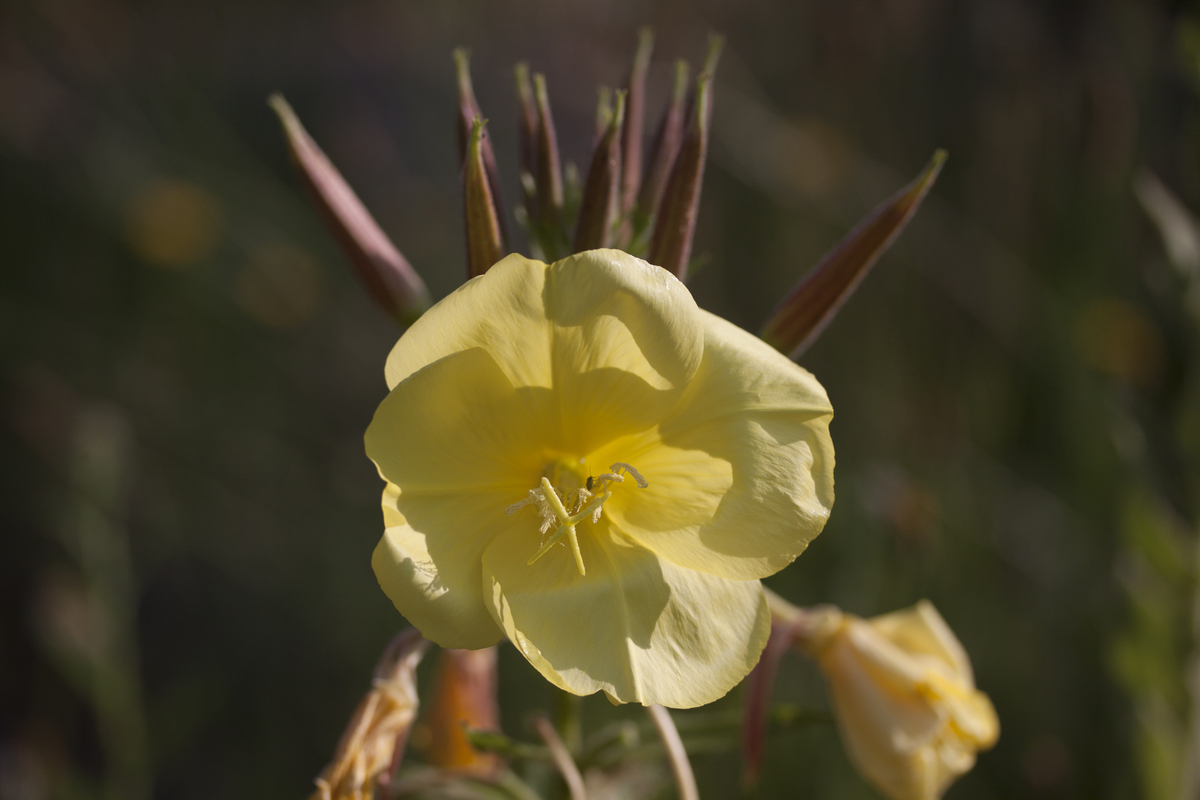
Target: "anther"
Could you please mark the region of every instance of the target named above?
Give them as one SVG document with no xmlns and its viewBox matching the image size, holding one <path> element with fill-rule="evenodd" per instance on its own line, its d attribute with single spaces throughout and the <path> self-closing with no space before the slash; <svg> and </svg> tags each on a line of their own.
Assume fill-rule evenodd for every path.
<svg viewBox="0 0 1200 800">
<path fill-rule="evenodd" d="M 636 469 L 627 463 L 618 462 L 611 465 L 610 469 L 616 472 L 622 470 L 629 473 L 634 479 L 640 488 L 648 488 L 648 483 L 640 474 Z"/>
<path fill-rule="evenodd" d="M 540 488 L 530 490 L 527 497 L 507 507 L 506 514 L 511 515 L 528 505 L 535 505 L 542 520 L 540 531 L 543 536 L 557 524 L 557 528 L 526 564 L 532 565 L 544 555 L 565 536 L 569 539 L 576 566 L 582 576 L 586 573 L 578 540 L 577 525 L 590 518 L 593 524 L 599 522 L 604 504 L 612 495 L 608 487 L 610 483 L 624 483 L 623 472 L 631 475 L 641 489 L 649 485 L 642 476 L 629 464 L 618 462 L 610 467 L 611 472 L 598 476 L 588 476 L 585 484 L 566 498 L 574 509 L 574 514 L 569 510 L 548 477 L 542 476 Z"/>
</svg>

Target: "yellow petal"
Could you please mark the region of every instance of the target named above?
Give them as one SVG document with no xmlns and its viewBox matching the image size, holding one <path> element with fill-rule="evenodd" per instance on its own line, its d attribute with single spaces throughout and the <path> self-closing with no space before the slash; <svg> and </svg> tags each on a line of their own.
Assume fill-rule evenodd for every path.
<svg viewBox="0 0 1200 800">
<path fill-rule="evenodd" d="M 942 661 L 958 679 L 970 686 L 974 686 L 973 674 L 969 659 L 962 645 L 933 605 L 928 600 L 922 600 L 915 606 L 872 618 L 869 622 L 878 632 L 905 652 L 915 655 L 923 655 Z"/>
<path fill-rule="evenodd" d="M 423 367 L 453 353 L 478 347 L 489 350 L 514 387 L 555 387 L 568 392 L 565 401 L 571 400 L 569 383 L 576 375 L 598 369 L 620 369 L 638 376 L 657 389 L 680 389 L 696 371 L 704 344 L 695 304 L 684 286 L 666 271 L 614 249 L 583 252 L 550 266 L 513 254 L 500 261 L 484 275 L 472 280 L 433 307 L 407 331 L 390 354 L 385 371 L 389 387 L 393 387 Z"/>
<path fill-rule="evenodd" d="M 931 739 L 945 718 L 945 713 L 922 696 L 919 688 L 926 674 L 907 654 L 875 635 L 861 619 L 851 617 L 843 636 L 821 655 L 821 664 L 832 663 L 834 659 L 844 659 L 838 676 L 854 686 L 853 699 L 857 705 L 891 724 L 882 727 L 894 741 L 901 742 L 900 749 L 914 748 Z"/>
<path fill-rule="evenodd" d="M 681 389 L 693 377 L 700 363 L 704 342 L 697 306 L 684 285 L 669 272 L 618 250 L 591 250 L 554 263 L 548 270 L 545 293 L 545 315 L 556 327 L 554 358 L 556 387 L 570 391 L 568 383 L 575 376 L 599 369 L 619 369 L 639 376 L 656 389 Z"/>
<path fill-rule="evenodd" d="M 610 530 L 603 522 L 580 524 L 579 539 L 587 574 L 581 577 L 565 548 L 555 548 L 532 566 L 525 563 L 540 544 L 527 530 L 502 533 L 483 555 L 485 594 L 495 620 L 524 655 L 550 682 L 580 696 L 603 690 L 612 700 L 686 708 L 703 705 L 722 697 L 754 667 L 769 635 L 769 613 L 758 581 L 731 581 L 679 568 Z"/>
<path fill-rule="evenodd" d="M 933 697 L 946 708 L 958 733 L 975 748 L 986 748 L 994 745 L 999 733 L 998 718 L 987 695 L 976 690 L 970 661 L 961 643 L 933 605 L 928 600 L 921 600 L 915 606 L 869 619 L 868 624 L 925 670 L 926 693 Z"/>
<path fill-rule="evenodd" d="M 482 516 L 482 506 L 494 498 L 460 498 L 449 496 L 421 498 L 415 520 L 429 516 L 467 524 L 450 535 L 428 536 L 414 526 L 396 509 L 396 488 L 390 485 L 384 494 L 385 517 L 389 524 L 372 557 L 372 566 L 382 589 L 400 612 L 429 639 L 443 647 L 477 649 L 495 644 L 502 636 L 487 609 L 481 591 L 481 555 L 498 527 L 514 522 L 502 514 L 487 530 L 472 527 L 475 519 Z"/>
<path fill-rule="evenodd" d="M 929 751 L 945 722 L 937 707 L 926 702 L 906 684 L 904 670 L 893 671 L 882 668 L 879 660 L 863 656 L 862 648 L 872 646 L 850 633 L 837 638 L 820 656 L 821 668 L 826 674 L 839 728 L 850 759 L 871 782 L 892 800 L 934 800 L 940 787 L 938 762 Z"/>
<path fill-rule="evenodd" d="M 648 487 L 635 489 L 630 481 L 614 491 L 603 510 L 614 527 L 650 549 L 663 542 L 661 556 L 666 557 L 673 543 L 678 547 L 687 547 L 677 540 L 687 538 L 696 540 L 702 527 L 711 521 L 733 481 L 732 467 L 728 461 L 712 456 L 702 450 L 685 450 L 665 445 L 656 430 L 637 435 L 623 437 L 612 442 L 593 454 L 589 461 L 600 465 L 622 462 L 633 464 L 649 483 Z"/>
<path fill-rule="evenodd" d="M 651 439 L 643 438 L 644 453 L 620 459 L 636 465 L 650 483 L 648 493 L 614 495 L 610 504 L 614 521 L 622 531 L 667 560 L 679 565 L 738 581 L 771 576 L 794 560 L 821 530 L 832 508 L 834 452 L 828 430 L 832 412 L 826 393 L 813 376 L 752 335 L 709 313 L 700 311 L 705 333 L 704 359 L 680 403 L 661 424 L 656 435 L 668 449 L 656 453 Z M 693 481 L 683 472 L 669 468 L 672 462 L 693 471 Z M 687 511 L 692 516 L 673 528 L 674 521 Z M 662 462 L 664 490 L 654 466 Z M 650 491 L 665 491 L 671 498 L 664 499 Z M 708 518 L 698 519 L 698 510 L 703 508 Z"/>
<path fill-rule="evenodd" d="M 542 440 L 541 420 L 550 415 L 550 391 L 536 388 L 516 389 L 489 352 L 478 348 L 450 354 L 401 382 L 381 403 L 365 435 L 366 454 L 375 462 L 384 478 L 400 487 L 405 498 L 420 493 L 452 493 L 462 495 L 489 489 L 506 490 L 511 497 L 498 510 L 519 499 L 540 480 Z"/>
<path fill-rule="evenodd" d="M 406 331 L 388 357 L 384 371 L 388 387 L 392 388 L 420 369 L 450 354 L 479 347 L 493 353 L 513 386 L 550 386 L 549 347 L 551 328 L 545 317 L 542 298 L 546 265 L 514 254 L 501 260 L 484 275 L 469 281 L 434 306 Z"/>
<path fill-rule="evenodd" d="M 382 496 L 386 531 L 373 556 L 372 565 L 382 588 L 400 612 L 428 638 L 447 648 L 477 648 L 493 644 L 501 635 L 486 609 L 481 590 L 481 554 L 498 531 L 519 521 L 502 513 L 534 484 L 541 465 L 535 443 L 530 441 L 539 399 L 545 400 L 546 390 L 533 390 L 539 397 L 521 396 L 486 351 L 477 349 L 456 353 L 429 366 L 398 386 L 381 404 L 365 437 L 366 449 L 389 485 Z"/>
<path fill-rule="evenodd" d="M 653 388 L 637 375 L 618 369 L 597 369 L 572 378 L 571 394 L 538 387 L 514 387 L 490 353 L 480 347 L 447 355 L 402 381 L 379 406 L 365 437 L 367 454 L 375 462 L 384 478 L 402 488 L 404 497 L 432 493 L 504 492 L 507 499 L 497 507 L 501 511 L 538 485 L 546 462 L 563 454 L 583 457 L 610 439 L 651 427 L 674 403 L 679 393 Z M 608 471 L 611 461 L 596 459 L 587 466 L 599 473 Z"/>
</svg>

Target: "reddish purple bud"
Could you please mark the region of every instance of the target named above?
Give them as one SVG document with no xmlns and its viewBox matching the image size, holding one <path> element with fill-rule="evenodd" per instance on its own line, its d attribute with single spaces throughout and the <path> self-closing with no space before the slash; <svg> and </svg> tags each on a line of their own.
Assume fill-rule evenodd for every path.
<svg viewBox="0 0 1200 800">
<path fill-rule="evenodd" d="M 557 142 L 557 137 L 549 102 L 545 79 L 543 75 L 537 73 L 534 77 L 534 88 L 538 117 L 536 188 L 537 198 L 537 229 L 546 260 L 553 261 L 566 255 L 567 235 L 563 214 L 564 198 L 562 173 Z"/>
<path fill-rule="evenodd" d="M 536 206 L 536 189 L 532 189 L 537 172 L 538 150 L 538 113 L 527 63 L 519 62 L 514 69 L 519 103 L 518 134 L 520 157 L 521 180 L 525 193 L 525 207 L 530 225 L 535 224 L 537 219 Z"/>
<path fill-rule="evenodd" d="M 659 206 L 682 142 L 684 134 L 689 67 L 686 61 L 680 60 L 675 63 L 674 86 L 671 99 L 663 115 L 652 141 L 649 160 L 638 194 L 633 214 L 633 237 L 634 247 L 645 236 Z"/>
<path fill-rule="evenodd" d="M 945 150 L 937 150 L 924 171 L 911 183 L 877 208 L 828 253 L 821 260 L 815 268 L 805 275 L 771 314 L 760 335 L 768 343 L 795 359 L 799 357 L 817 338 L 860 284 L 879 257 L 888 249 L 911 218 L 936 180 L 947 157 Z"/>
<path fill-rule="evenodd" d="M 430 299 L 424 283 L 382 230 L 337 170 L 308 134 L 282 95 L 274 94 L 268 101 L 281 120 L 291 154 L 324 219 L 371 295 L 384 310 L 403 325 L 410 325 L 429 307 Z"/>
<path fill-rule="evenodd" d="M 573 249 L 575 253 L 610 246 L 619 214 L 619 190 L 621 175 L 621 131 L 625 112 L 626 92 L 617 92 L 616 109 L 611 115 L 607 130 L 596 146 L 583 191 Z"/>
<path fill-rule="evenodd" d="M 711 91 L 712 75 L 706 72 L 698 76 L 691 121 L 672 170 L 656 215 L 654 229 L 647 260 L 670 271 L 682 280 L 686 279 L 688 266 L 700 201 L 711 119 Z"/>
<path fill-rule="evenodd" d="M 625 117 L 622 133 L 622 170 L 620 196 L 620 207 L 622 214 L 630 214 L 637 198 L 642 169 L 642 153 L 646 78 L 653 49 L 654 37 L 651 28 L 644 28 L 639 31 L 638 45 L 633 61 L 628 82 Z"/>
</svg>

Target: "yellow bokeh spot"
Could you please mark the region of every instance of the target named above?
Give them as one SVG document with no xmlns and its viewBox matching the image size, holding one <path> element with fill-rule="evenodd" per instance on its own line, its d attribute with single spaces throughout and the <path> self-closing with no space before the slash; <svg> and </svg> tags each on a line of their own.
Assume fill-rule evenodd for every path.
<svg viewBox="0 0 1200 800">
<path fill-rule="evenodd" d="M 1092 367 L 1105 374 L 1138 386 L 1149 386 L 1156 380 L 1162 368 L 1163 350 L 1162 334 L 1154 321 L 1134 306 L 1121 299 L 1109 297 L 1093 301 L 1078 315 L 1075 327 L 1075 344 L 1082 358 Z"/>
<path fill-rule="evenodd" d="M 219 203 L 213 195 L 193 183 L 175 179 L 160 179 L 148 183 L 137 191 L 125 208 L 124 221 L 126 238 L 138 255 L 150 264 L 168 268 L 183 268 L 197 263 L 210 254 L 217 243 L 221 232 L 221 216 Z"/>
</svg>

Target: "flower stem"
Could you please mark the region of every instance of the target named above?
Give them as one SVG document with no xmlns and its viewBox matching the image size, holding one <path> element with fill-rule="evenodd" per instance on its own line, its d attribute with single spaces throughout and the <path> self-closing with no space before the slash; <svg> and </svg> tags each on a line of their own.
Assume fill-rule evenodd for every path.
<svg viewBox="0 0 1200 800">
<path fill-rule="evenodd" d="M 566 745 L 547 717 L 539 715 L 534 722 L 535 728 L 545 743 L 556 766 L 567 786 L 571 800 L 586 800 L 586 793 L 581 773 Z"/>
<path fill-rule="evenodd" d="M 699 800 L 698 790 L 688 756 L 676 727 L 668 711 L 660 705 L 650 705 L 647 710 L 663 743 L 677 787 L 680 800 Z"/>
<path fill-rule="evenodd" d="M 578 696 L 562 690 L 555 690 L 554 717 L 555 726 L 572 756 L 578 756 L 582 749 L 582 698 Z"/>
</svg>

